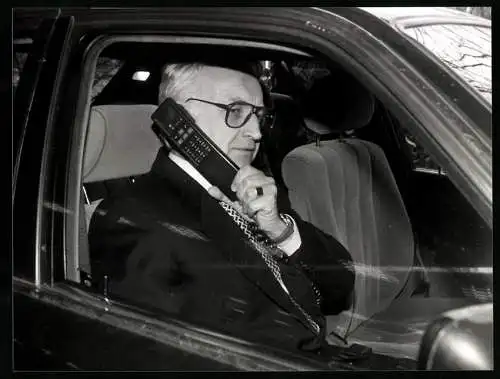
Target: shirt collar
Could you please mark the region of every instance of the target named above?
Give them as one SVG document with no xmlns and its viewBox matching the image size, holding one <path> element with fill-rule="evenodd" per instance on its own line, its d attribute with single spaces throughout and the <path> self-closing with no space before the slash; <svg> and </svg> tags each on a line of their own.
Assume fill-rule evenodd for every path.
<svg viewBox="0 0 500 379">
<path fill-rule="evenodd" d="M 177 152 L 172 149 L 168 154 L 168 158 L 172 161 L 181 169 L 187 174 L 202 187 L 207 190 L 212 186 L 208 180 L 193 166 Z"/>
</svg>

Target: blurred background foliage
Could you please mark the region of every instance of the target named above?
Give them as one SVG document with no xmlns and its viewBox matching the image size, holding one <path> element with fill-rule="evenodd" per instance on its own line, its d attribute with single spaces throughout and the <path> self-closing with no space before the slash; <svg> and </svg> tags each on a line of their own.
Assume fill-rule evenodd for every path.
<svg viewBox="0 0 500 379">
<path fill-rule="evenodd" d="M 453 8 L 462 11 L 470 13 L 474 15 L 486 18 L 491 20 L 491 7 L 451 7 Z"/>
</svg>

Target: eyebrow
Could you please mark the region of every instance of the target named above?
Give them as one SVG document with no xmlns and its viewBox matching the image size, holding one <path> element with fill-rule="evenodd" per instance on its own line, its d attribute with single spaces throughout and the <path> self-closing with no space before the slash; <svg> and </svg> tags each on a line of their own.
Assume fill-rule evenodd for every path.
<svg viewBox="0 0 500 379">
<path fill-rule="evenodd" d="M 250 102 L 245 99 L 242 98 L 238 96 L 234 97 L 236 96 L 232 96 L 228 98 L 228 104 L 230 103 L 239 101 L 251 104 Z"/>
<path fill-rule="evenodd" d="M 265 107 L 265 105 L 264 104 L 260 105 L 255 105 L 255 104 L 240 97 L 230 97 L 227 104 L 240 101 L 254 106 L 257 107 Z"/>
</svg>

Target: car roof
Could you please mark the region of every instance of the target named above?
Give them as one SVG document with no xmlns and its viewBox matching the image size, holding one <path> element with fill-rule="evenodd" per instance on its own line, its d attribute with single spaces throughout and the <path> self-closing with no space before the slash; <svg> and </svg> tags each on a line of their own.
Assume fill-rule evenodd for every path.
<svg viewBox="0 0 500 379">
<path fill-rule="evenodd" d="M 419 23 L 424 24 L 428 23 L 431 24 L 439 21 L 440 23 L 447 22 L 459 23 L 461 22 L 469 24 L 477 24 L 491 27 L 491 21 L 485 18 L 480 17 L 458 10 L 442 7 L 361 7 L 361 9 L 369 13 L 394 25 L 402 27 L 408 26 Z"/>
</svg>

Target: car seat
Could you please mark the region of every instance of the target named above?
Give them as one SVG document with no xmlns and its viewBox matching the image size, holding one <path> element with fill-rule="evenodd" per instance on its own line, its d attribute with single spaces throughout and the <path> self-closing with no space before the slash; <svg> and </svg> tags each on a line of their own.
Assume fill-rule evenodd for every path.
<svg viewBox="0 0 500 379">
<path fill-rule="evenodd" d="M 80 232 L 79 269 L 90 275 L 90 268 L 87 231 L 93 214 L 102 199 L 90 199 L 86 194 L 85 187 L 93 183 L 102 182 L 114 179 L 128 178 L 141 175 L 149 172 L 153 164 L 161 144 L 151 129 L 152 122 L 150 116 L 158 106 L 147 104 L 136 104 L 132 105 L 101 105 L 92 107 L 88 127 L 85 148 L 83 174 L 83 184 L 80 208 Z"/>
<path fill-rule="evenodd" d="M 410 295 L 416 285 L 410 274 L 416 259 L 416 248 L 412 227 L 397 185 L 383 150 L 373 143 L 348 136 L 353 131 L 369 124 L 375 109 L 375 99 L 356 80 L 346 75 L 337 78 L 331 76 L 314 85 L 305 108 L 308 116 L 317 116 L 305 120 L 307 128 L 317 136 L 317 142 L 295 148 L 285 156 L 282 165 L 282 173 L 292 206 L 302 218 L 339 240 L 351 252 L 356 268 L 356 278 L 353 307 L 338 316 L 328 316 L 328 329 L 347 336 L 371 316 L 387 308 L 396 297 Z M 326 136 L 342 136 L 331 140 L 320 140 Z M 343 89 L 338 91 L 331 91 L 335 88 Z"/>
<path fill-rule="evenodd" d="M 281 173 L 281 164 L 286 154 L 294 148 L 307 142 L 305 131 L 304 119 L 299 106 L 298 102 L 288 95 L 280 93 L 272 92 L 270 96 L 273 105 L 274 121 L 272 128 L 262 130 L 262 139 L 261 143 L 262 147 L 259 152 L 265 152 L 272 175 L 276 181 L 277 185 L 283 185 Z"/>
</svg>

